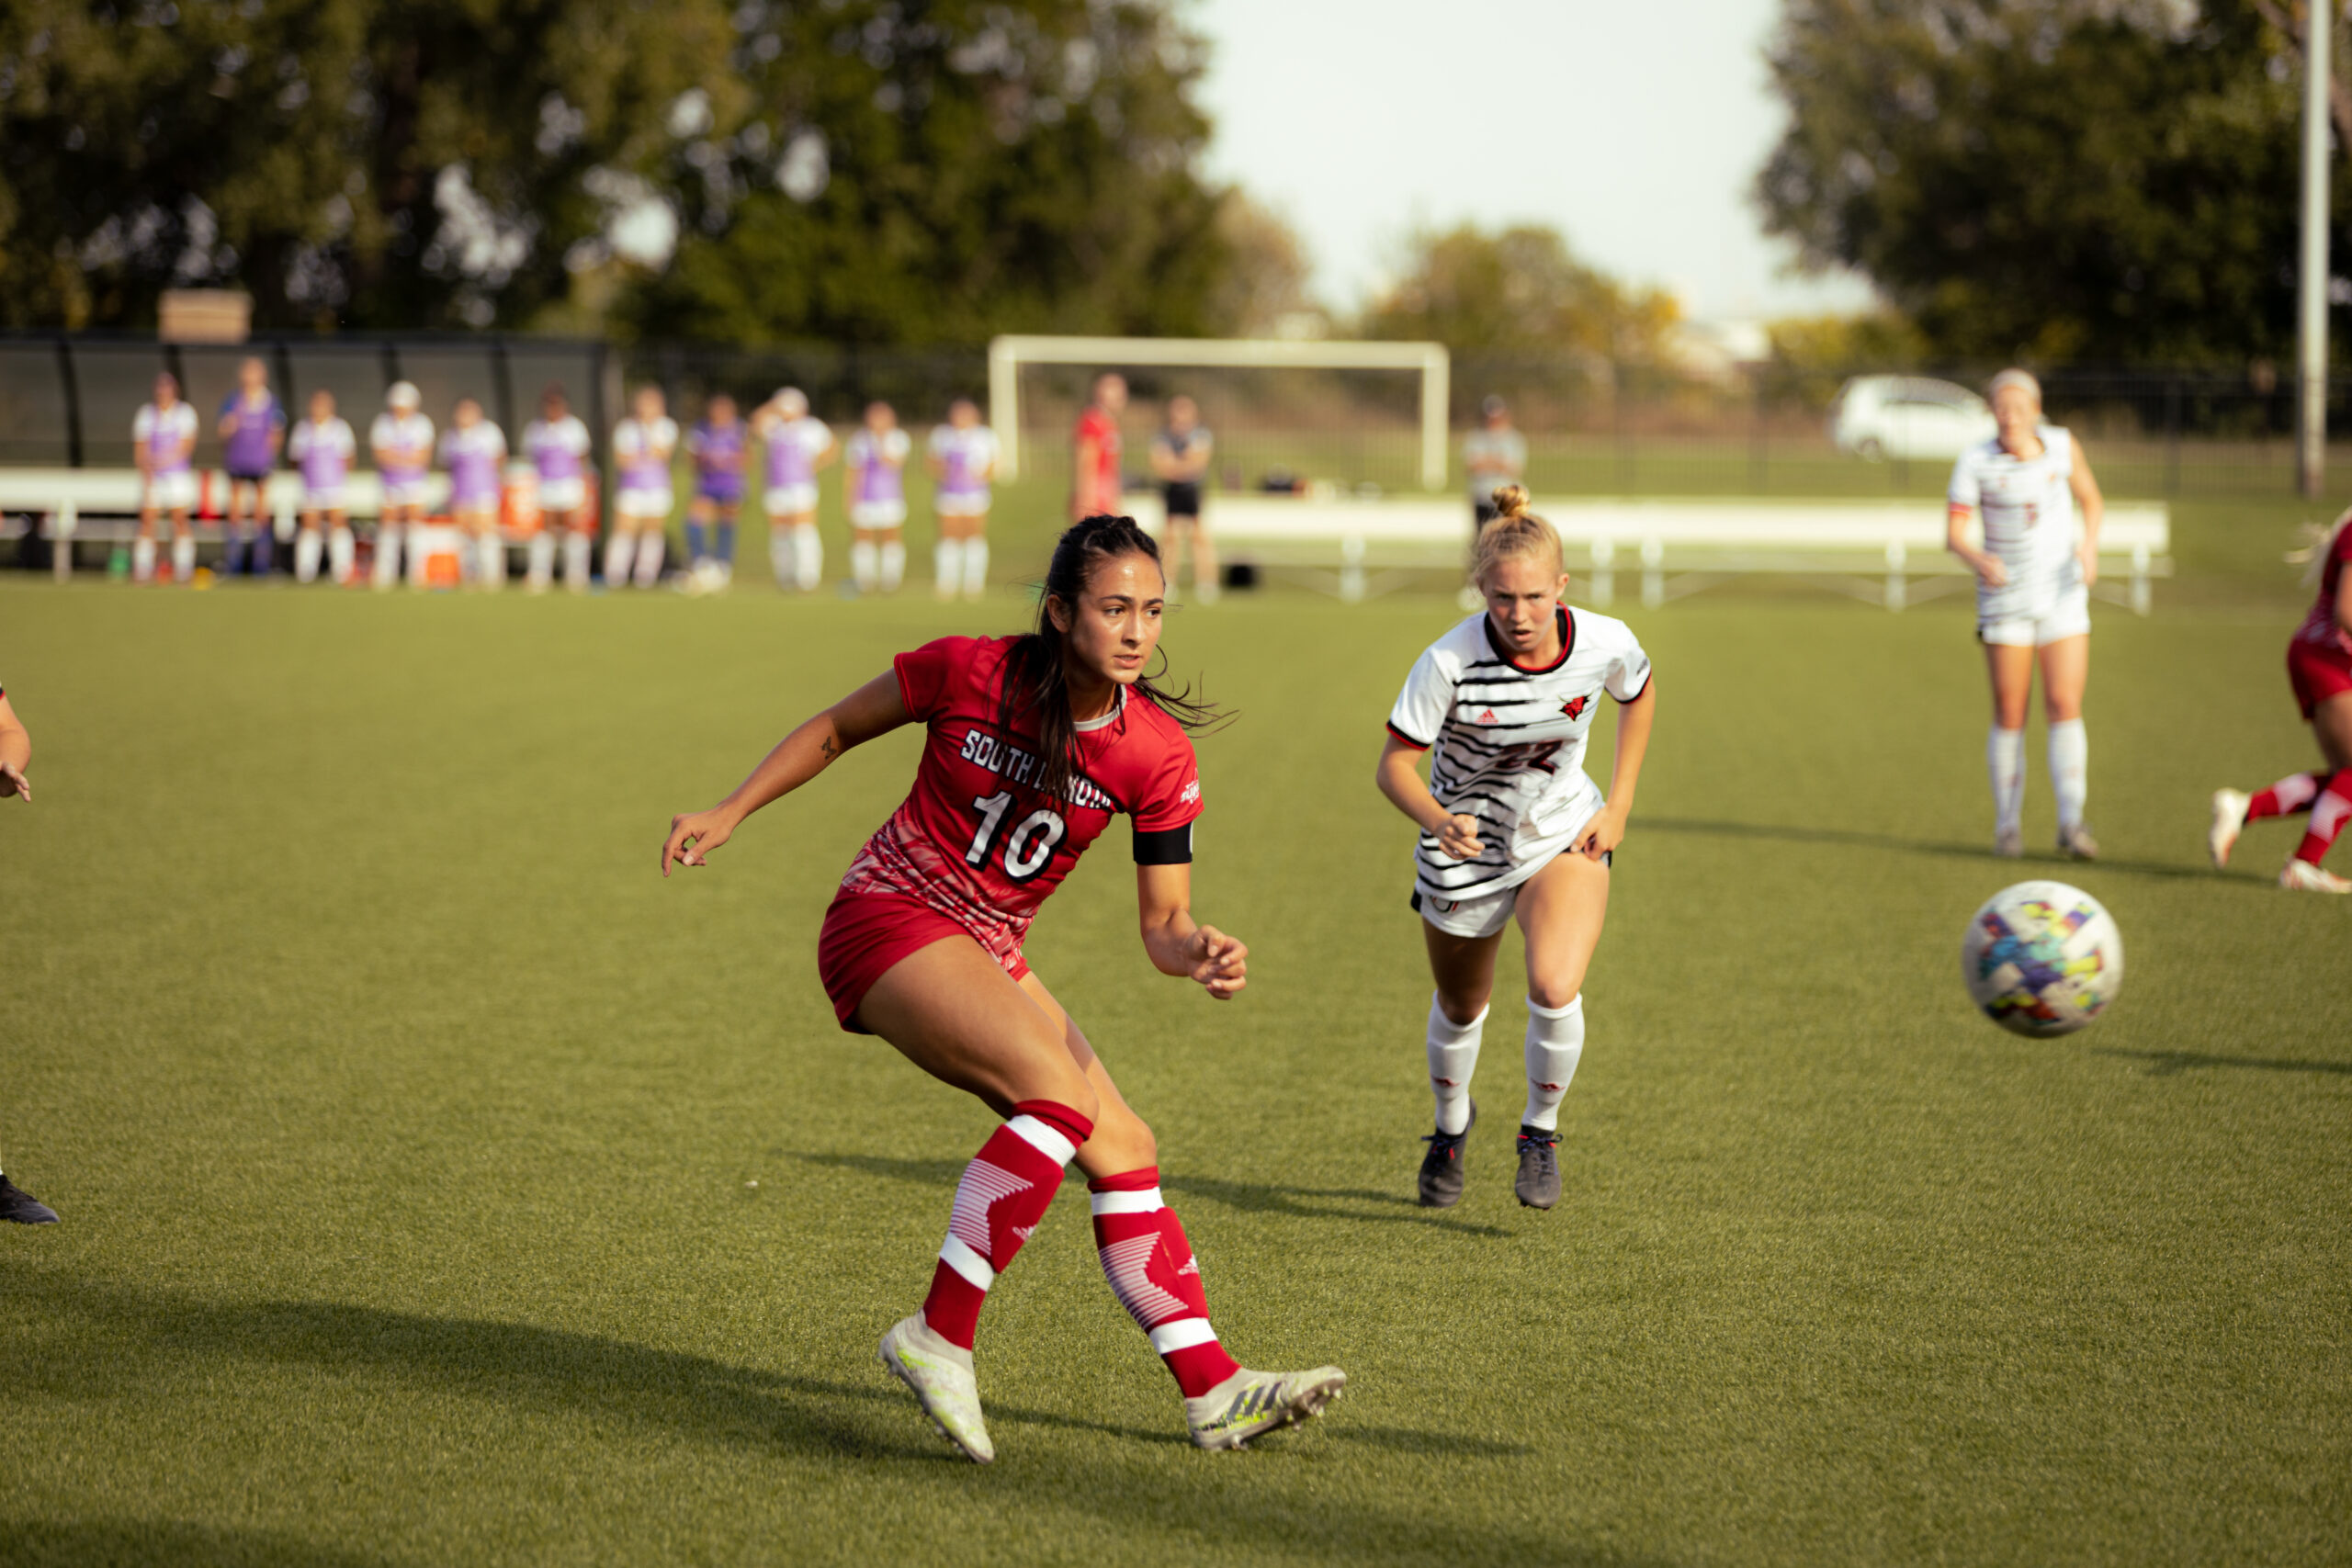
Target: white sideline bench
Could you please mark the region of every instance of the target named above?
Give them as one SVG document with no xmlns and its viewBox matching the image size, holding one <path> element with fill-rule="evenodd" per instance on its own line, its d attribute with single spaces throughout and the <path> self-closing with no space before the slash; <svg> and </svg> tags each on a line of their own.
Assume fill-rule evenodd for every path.
<svg viewBox="0 0 2352 1568">
<path fill-rule="evenodd" d="M 0 540 L 18 538 L 28 530 L 18 516 L 31 514 L 33 530 L 60 547 L 53 551 L 53 575 L 62 581 L 72 575 L 72 544 L 76 538 L 113 544 L 134 538 L 141 496 L 141 481 L 136 468 L 0 468 Z M 266 481 L 263 506 L 281 544 L 293 538 L 303 495 L 300 474 L 281 469 Z M 209 499 L 215 511 L 226 512 L 232 481 L 223 470 L 199 470 L 199 508 L 191 508 L 190 528 L 198 539 L 222 537 L 223 519 L 198 516 L 202 502 Z M 374 472 L 353 472 L 344 484 L 345 511 L 354 520 L 373 519 L 381 513 L 381 487 Z M 445 474 L 434 473 L 428 479 L 428 513 L 445 508 L 449 486 Z M 169 536 L 168 518 L 158 521 L 158 539 Z"/>
<path fill-rule="evenodd" d="M 1650 608 L 1752 572 L 1794 575 L 1895 611 L 1925 598 L 1969 586 L 1973 574 L 1946 548 L 1945 506 L 1941 500 L 1907 502 L 1588 499 L 1534 500 L 1531 508 L 1555 524 L 1568 548 L 1570 570 L 1584 569 L 1590 602 L 1602 607 L 1613 603 L 1619 571 L 1639 570 L 1641 603 Z M 1473 526 L 1467 502 L 1449 498 L 1331 500 L 1214 492 L 1206 498 L 1206 520 L 1221 557 L 1282 571 L 1351 602 L 1391 592 L 1430 570 L 1461 570 L 1468 558 Z M 2109 504 L 2101 529 L 2099 596 L 2148 615 L 2154 578 L 2171 576 L 2168 508 L 2163 502 Z M 1127 498 L 1139 521 L 1157 534 L 1162 522 L 1157 498 Z"/>
</svg>

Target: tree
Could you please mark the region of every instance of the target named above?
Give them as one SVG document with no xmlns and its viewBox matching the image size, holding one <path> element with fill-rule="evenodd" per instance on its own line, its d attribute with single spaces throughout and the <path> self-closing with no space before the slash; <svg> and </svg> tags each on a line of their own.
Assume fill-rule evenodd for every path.
<svg viewBox="0 0 2352 1568">
<path fill-rule="evenodd" d="M 1328 329 L 1328 317 L 1311 292 L 1312 265 L 1302 240 L 1283 218 L 1238 189 L 1226 194 L 1217 214 L 1217 231 L 1227 256 L 1223 275 L 1211 299 L 1207 312 L 1217 331 L 1238 336 L 1261 337 L 1284 335 L 1304 326 L 1319 331 Z"/>
<path fill-rule="evenodd" d="M 934 5 L 853 0 L 820 6 L 746 0 L 736 8 L 734 59 L 752 106 L 744 118 L 682 149 L 671 175 L 685 232 L 673 263 L 621 307 L 635 330 L 732 342 L 820 337 L 867 343 L 977 341 L 1003 330 L 1176 333 L 1210 331 L 1229 250 L 1218 228 L 1220 198 L 1195 173 L 1209 125 L 1190 96 L 1203 69 L 1200 47 L 1160 0 L 940 0 Z"/>
<path fill-rule="evenodd" d="M 730 34 L 720 0 L 17 0 L 0 11 L 0 319 L 13 324 L 146 325 L 164 287 L 240 283 L 254 293 L 258 322 L 416 326 L 515 323 L 567 289 L 566 256 L 611 228 L 614 208 L 646 194 L 641 178 L 702 116 L 730 113 L 735 88 L 723 69 Z"/>
<path fill-rule="evenodd" d="M 1857 268 L 1917 325 L 1932 355 L 1973 360 L 2232 362 L 2288 353 L 2294 338 L 2300 58 L 2274 0 L 2200 8 L 2155 0 L 1789 0 L 1769 62 L 1792 121 L 1755 183 L 1770 229 L 1797 239 L 1808 262 Z"/>
<path fill-rule="evenodd" d="M 1398 278 L 1367 310 L 1361 325 L 1366 336 L 1392 339 L 1434 339 L 1459 352 L 1498 352 L 1648 360 L 1658 358 L 1664 336 L 1679 314 L 1672 297 L 1658 289 L 1630 288 L 1577 260 L 1557 231 L 1539 226 L 1519 226 L 1490 233 L 1466 224 L 1446 231 L 1421 231 L 1409 238 Z"/>
</svg>

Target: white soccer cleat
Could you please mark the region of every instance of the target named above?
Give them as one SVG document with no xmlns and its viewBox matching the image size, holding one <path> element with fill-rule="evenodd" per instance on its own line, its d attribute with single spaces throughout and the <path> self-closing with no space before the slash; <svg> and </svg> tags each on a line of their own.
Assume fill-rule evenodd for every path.
<svg viewBox="0 0 2352 1568">
<path fill-rule="evenodd" d="M 2021 827 L 2010 826 L 1996 829 L 1993 853 L 1998 858 L 2018 859 L 2023 855 L 2023 845 Z"/>
<path fill-rule="evenodd" d="M 2297 858 L 2289 858 L 2278 875 L 2278 886 L 2285 889 L 2312 891 L 2340 895 L 2352 894 L 2352 882 L 2329 873 L 2321 867 Z"/>
<path fill-rule="evenodd" d="M 978 1401 L 970 1352 L 949 1342 L 928 1326 L 920 1313 L 896 1323 L 881 1338 L 878 1354 L 882 1364 L 911 1390 L 936 1427 L 976 1463 L 992 1463 L 994 1453 Z"/>
<path fill-rule="evenodd" d="M 2214 792 L 2211 800 L 2211 822 L 2209 830 L 2209 851 L 2212 864 L 2218 869 L 2226 867 L 2233 849 L 2244 828 L 2250 805 L 2250 795 L 2233 789 L 2223 788 Z"/>
<path fill-rule="evenodd" d="M 1254 1437 L 1311 1418 L 1344 1391 L 1345 1374 L 1336 1367 L 1327 1366 L 1306 1371 L 1279 1373 L 1240 1370 L 1203 1396 L 1185 1400 L 1186 1416 L 1193 1443 L 1207 1450 L 1241 1449 Z"/>
</svg>

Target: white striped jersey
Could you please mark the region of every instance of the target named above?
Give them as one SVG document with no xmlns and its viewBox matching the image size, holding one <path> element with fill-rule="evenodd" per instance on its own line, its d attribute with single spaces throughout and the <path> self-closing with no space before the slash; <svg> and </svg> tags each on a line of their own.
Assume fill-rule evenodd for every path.
<svg viewBox="0 0 2352 1568">
<path fill-rule="evenodd" d="M 1422 834 L 1416 850 L 1417 891 L 1429 897 L 1457 900 L 1499 892 L 1530 877 L 1563 850 L 1602 802 L 1602 794 L 1582 770 L 1589 732 L 1601 694 L 1623 703 L 1639 697 L 1651 678 L 1651 664 L 1629 626 L 1612 618 L 1563 605 L 1558 612 L 1563 651 L 1555 661 L 1541 669 L 1521 668 L 1494 637 L 1484 612 L 1464 620 L 1425 651 L 1411 670 L 1388 721 L 1389 733 L 1405 745 L 1433 751 L 1430 787 L 1448 811 L 1479 818 L 1484 849 L 1475 861 L 1456 861 L 1445 853 L 1433 835 Z"/>
<path fill-rule="evenodd" d="M 2044 450 L 2031 460 L 2011 455 L 1996 437 L 1968 448 L 1956 461 L 1947 497 L 1951 505 L 1976 508 L 1982 518 L 1984 550 L 2005 563 L 2009 581 L 1999 589 L 1979 588 L 1979 618 L 1998 619 L 2041 614 L 2057 596 L 2079 584 L 2075 521 L 2070 481 L 2073 470 L 2074 439 L 2065 428 L 2045 423 L 2037 430 Z"/>
</svg>

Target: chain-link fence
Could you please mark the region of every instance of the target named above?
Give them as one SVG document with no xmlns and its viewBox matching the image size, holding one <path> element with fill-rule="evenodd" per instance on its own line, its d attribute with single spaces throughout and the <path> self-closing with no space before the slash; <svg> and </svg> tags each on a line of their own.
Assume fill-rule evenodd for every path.
<svg viewBox="0 0 2352 1568">
<path fill-rule="evenodd" d="M 469 394 L 515 437 L 548 385 L 562 386 L 603 447 L 628 385 L 658 383 L 682 420 L 722 389 L 750 408 L 786 384 L 802 388 L 821 417 L 844 427 L 878 398 L 920 433 L 959 395 L 986 402 L 984 348 L 869 349 L 838 344 L 771 347 L 655 342 L 630 344 L 509 335 L 264 337 L 242 345 L 167 345 L 128 336 L 20 333 L 0 337 L 0 464 L 114 468 L 130 463 L 130 423 L 159 370 L 172 370 L 200 415 L 220 408 L 247 355 L 262 358 L 282 401 L 298 417 L 311 391 L 327 389 L 362 435 L 392 380 L 414 381 L 435 420 Z M 1877 367 L 1804 369 L 1774 363 L 1702 371 L 1591 360 L 1462 355 L 1452 368 L 1453 426 L 1466 432 L 1487 395 L 1503 396 L 1529 445 L 1531 489 L 1554 493 L 1931 494 L 1940 490 L 1957 447 L 1990 430 L 1977 392 L 1990 367 L 1885 373 Z M 1126 430 L 1133 470 L 1170 396 L 1191 394 L 1218 439 L 1212 482 L 1228 490 L 1317 481 L 1363 492 L 1417 490 L 1420 474 L 1418 378 L 1392 371 L 1136 368 Z M 2049 416 L 2077 433 L 2109 491 L 2143 497 L 2288 493 L 2294 484 L 2294 396 L 2288 379 L 2258 365 L 2248 370 L 2064 368 L 2042 376 Z M 1023 372 L 1024 476 L 1050 485 L 1066 479 L 1068 434 L 1091 373 L 1087 367 L 1037 367 Z M 2331 384 L 2331 425 L 2352 433 L 2352 375 Z M 206 418 L 196 458 L 217 465 L 220 441 Z M 2352 474 L 2352 441 L 2330 449 L 2330 468 Z"/>
</svg>

